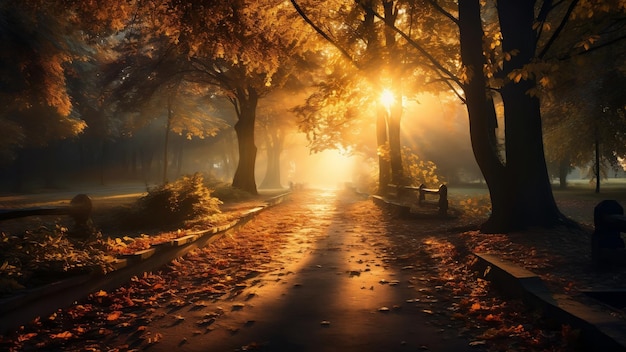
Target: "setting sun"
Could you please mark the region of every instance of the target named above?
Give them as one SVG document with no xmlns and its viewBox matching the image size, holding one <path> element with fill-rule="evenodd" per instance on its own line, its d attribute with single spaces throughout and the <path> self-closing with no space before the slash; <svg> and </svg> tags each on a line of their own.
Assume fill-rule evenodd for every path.
<svg viewBox="0 0 626 352">
<path fill-rule="evenodd" d="M 388 89 L 384 89 L 381 94 L 380 98 L 380 102 L 387 108 L 389 108 L 395 101 L 395 97 L 392 91 Z"/>
</svg>

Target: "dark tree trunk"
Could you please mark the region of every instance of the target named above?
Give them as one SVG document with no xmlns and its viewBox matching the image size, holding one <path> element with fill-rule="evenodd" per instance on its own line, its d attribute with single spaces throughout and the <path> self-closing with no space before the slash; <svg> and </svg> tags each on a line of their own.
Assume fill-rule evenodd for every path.
<svg viewBox="0 0 626 352">
<path fill-rule="evenodd" d="M 170 135 L 171 124 L 173 116 L 172 105 L 172 101 L 171 96 L 168 100 L 168 105 L 167 107 L 168 111 L 166 124 L 165 131 L 164 145 L 163 156 L 163 169 L 162 182 L 167 185 L 168 181 L 168 151 L 169 147 Z"/>
<path fill-rule="evenodd" d="M 391 171 L 389 157 L 385 155 L 388 151 L 387 126 L 385 115 L 387 113 L 381 106 L 377 112 L 376 130 L 377 140 L 377 149 L 379 165 L 378 190 L 377 195 L 386 195 L 387 185 L 391 183 Z"/>
<path fill-rule="evenodd" d="M 148 184 L 153 176 L 152 173 L 152 165 L 153 165 L 155 149 L 151 142 L 144 142 L 141 146 L 140 152 L 141 170 L 142 177 L 144 182 Z"/>
<path fill-rule="evenodd" d="M 506 82 L 501 91 L 502 99 L 504 104 L 507 171 L 507 178 L 511 180 L 511 188 L 513 192 L 512 219 L 511 227 L 514 229 L 537 225 L 542 226 L 552 226 L 562 219 L 553 196 L 543 148 L 541 118 L 539 99 L 528 92 L 535 87 L 534 79 L 522 80 L 518 82 Z M 534 0 L 505 1 L 500 0 L 497 4 L 502 36 L 503 52 L 519 51 L 511 60 L 505 60 L 503 64 L 503 74 L 508 77 L 509 73 L 530 63 L 535 56 L 536 34 L 533 29 L 534 19 Z"/>
<path fill-rule="evenodd" d="M 567 188 L 567 176 L 570 170 L 570 166 L 569 157 L 563 157 L 559 162 L 559 187 L 563 189 Z"/>
<path fill-rule="evenodd" d="M 391 106 L 388 123 L 389 153 L 391 172 L 391 182 L 396 185 L 404 185 L 404 174 L 401 150 L 400 130 L 400 123 L 402 111 L 402 107 L 400 102 L 396 102 Z"/>
<path fill-rule="evenodd" d="M 233 179 L 232 186 L 255 195 L 258 194 L 255 178 L 255 166 L 257 150 L 255 143 L 254 134 L 256 115 L 256 109 L 258 101 L 258 95 L 252 87 L 248 87 L 248 89 L 237 89 L 237 107 L 238 120 L 234 127 L 237 135 L 239 151 L 239 161 Z"/>
<path fill-rule="evenodd" d="M 465 95 L 468 112 L 471 143 L 475 158 L 489 188 L 492 210 L 490 217 L 482 227 L 483 232 L 501 232 L 507 229 L 511 221 L 510 203 L 507 180 L 505 176 L 505 168 L 498 155 L 495 134 L 495 111 L 492 98 L 487 94 L 485 77 L 480 74 L 475 74 L 464 86 Z M 482 52 L 482 44 L 483 32 L 480 15 L 480 5 L 479 0 L 465 0 L 459 2 L 459 22 L 462 60 L 464 65 L 476 72 L 482 72 L 482 68 L 486 62 Z"/>
<path fill-rule="evenodd" d="M 538 98 L 528 95 L 528 90 L 534 87 L 534 81 L 509 82 L 501 91 L 504 106 L 506 129 L 506 167 L 501 161 L 495 143 L 495 112 L 492 99 L 485 93 L 486 81 L 481 73 L 485 60 L 481 50 L 483 32 L 480 16 L 480 7 L 479 0 L 465 0 L 459 2 L 459 22 L 461 38 L 461 52 L 463 63 L 475 73 L 472 78 L 464 87 L 470 123 L 470 133 L 474 154 L 488 186 L 492 205 L 492 213 L 482 229 L 485 233 L 505 232 L 534 225 L 552 225 L 559 221 L 561 217 L 553 197 L 543 151 L 541 124 Z M 499 17 L 503 39 L 503 51 L 509 52 L 515 49 L 520 51 L 512 60 L 504 62 L 504 76 L 530 62 L 534 56 L 535 34 L 532 30 L 534 18 L 533 1 L 498 1 Z"/>
<path fill-rule="evenodd" d="M 268 189 L 282 188 L 280 170 L 280 159 L 282 151 L 283 140 L 283 136 L 280 130 L 276 129 L 272 130 L 266 130 L 266 136 L 267 158 L 268 162 L 264 179 L 260 187 Z"/>
<path fill-rule="evenodd" d="M 391 88 L 398 96 L 389 108 L 387 125 L 388 131 L 389 153 L 391 173 L 391 182 L 396 185 L 404 185 L 404 172 L 402 159 L 400 134 L 401 130 L 402 105 L 401 90 L 401 79 L 399 76 L 400 61 L 393 55 L 396 50 L 396 33 L 392 28 L 395 24 L 397 13 L 394 8 L 395 1 L 389 0 L 383 1 L 384 15 L 384 19 L 387 25 L 384 30 L 385 38 L 385 48 L 388 54 L 387 69 L 392 78 L 391 83 Z"/>
<path fill-rule="evenodd" d="M 594 154 L 594 162 L 595 186 L 595 193 L 600 193 L 601 172 L 600 167 L 601 158 L 600 157 L 600 142 L 598 122 L 594 121 L 594 149 L 595 147 Z"/>
<path fill-rule="evenodd" d="M 221 160 L 223 166 L 221 171 L 220 178 L 224 180 L 232 180 L 234 173 L 234 165 L 237 159 L 237 151 L 233 141 L 236 140 L 236 136 L 232 131 L 228 131 L 220 141 L 221 147 L 217 149 L 221 151 L 221 153 L 219 156 Z"/>
<path fill-rule="evenodd" d="M 184 157 L 185 139 L 183 138 L 178 138 L 177 148 L 176 155 L 176 173 L 178 178 L 182 175 L 182 171 L 183 167 Z"/>
</svg>

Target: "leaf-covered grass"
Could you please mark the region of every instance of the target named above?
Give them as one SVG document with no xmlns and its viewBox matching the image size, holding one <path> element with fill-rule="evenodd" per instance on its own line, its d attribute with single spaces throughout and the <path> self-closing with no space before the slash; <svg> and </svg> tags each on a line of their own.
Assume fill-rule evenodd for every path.
<svg viewBox="0 0 626 352">
<path fill-rule="evenodd" d="M 86 273 L 93 270 L 108 271 L 111 263 L 117 255 L 129 254 L 186 235 L 185 229 L 200 225 L 209 227 L 221 221 L 224 217 L 219 208 L 221 200 L 212 195 L 212 190 L 207 187 L 201 174 L 195 174 L 152 189 L 135 203 L 128 206 L 115 208 L 107 219 L 110 224 L 98 224 L 110 228 L 132 229 L 139 232 L 125 234 L 103 233 L 93 228 L 90 238 L 80 240 L 68 235 L 68 229 L 57 222 L 54 228 L 36 225 L 21 234 L 0 232 L 0 295 L 5 296 L 24 289 L 38 286 L 80 273 Z"/>
<path fill-rule="evenodd" d="M 110 255 L 107 246 L 98 234 L 85 241 L 73 239 L 67 235 L 67 227 L 57 226 L 53 229 L 43 227 L 17 235 L 0 233 L 0 295 L 5 295 L 24 288 L 35 287 L 42 283 L 48 282 L 79 273 L 86 273 L 98 267 L 105 273 L 109 268 L 110 263 L 114 258 Z"/>
</svg>

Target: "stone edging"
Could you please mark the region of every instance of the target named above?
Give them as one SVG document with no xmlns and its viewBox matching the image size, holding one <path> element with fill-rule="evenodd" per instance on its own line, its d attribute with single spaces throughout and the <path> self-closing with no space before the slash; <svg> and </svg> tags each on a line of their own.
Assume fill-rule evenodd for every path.
<svg viewBox="0 0 626 352">
<path fill-rule="evenodd" d="M 175 258 L 180 257 L 192 250 L 206 245 L 226 234 L 239 228 L 252 219 L 259 213 L 275 205 L 282 203 L 291 194 L 287 192 L 267 199 L 264 206 L 259 206 L 251 209 L 242 214 L 238 219 L 227 224 L 202 231 L 198 231 L 162 244 L 155 245 L 151 248 L 118 258 L 112 263 L 113 271 L 103 275 L 98 273 L 85 274 L 26 291 L 19 295 L 0 300 L 0 334 L 19 327 L 37 317 L 50 315 L 60 308 L 68 306 L 74 302 L 84 298 L 91 293 L 100 290 L 111 290 L 123 284 L 133 277 L 152 270 L 166 264 Z"/>
<path fill-rule="evenodd" d="M 522 300 L 525 304 L 531 308 L 540 310 L 544 316 L 558 321 L 581 331 L 581 336 L 587 349 L 601 351 L 626 351 L 626 323 L 601 309 L 578 302 L 565 295 L 559 294 L 552 294 L 539 276 L 511 262 L 501 259 L 495 255 L 488 253 L 475 253 L 474 255 L 478 260 L 477 267 L 487 280 L 492 281 L 497 288 L 505 295 Z"/>
</svg>

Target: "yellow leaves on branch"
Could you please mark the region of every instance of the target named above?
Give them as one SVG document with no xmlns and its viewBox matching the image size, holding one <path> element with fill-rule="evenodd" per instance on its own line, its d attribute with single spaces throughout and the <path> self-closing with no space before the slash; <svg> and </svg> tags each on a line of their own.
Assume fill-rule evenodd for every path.
<svg viewBox="0 0 626 352">
<path fill-rule="evenodd" d="M 460 76 L 460 80 L 465 83 L 469 83 L 472 78 L 474 74 L 474 70 L 473 67 L 467 66 L 463 66 L 462 69 Z"/>
<path fill-rule="evenodd" d="M 516 83 L 519 83 L 522 79 L 527 80 L 529 77 L 529 73 L 527 70 L 521 69 L 518 69 L 511 71 L 507 76 L 508 79 Z"/>
<path fill-rule="evenodd" d="M 503 52 L 504 60 L 509 61 L 520 52 L 519 51 L 518 49 L 514 49 L 508 52 Z"/>
<path fill-rule="evenodd" d="M 589 50 L 593 44 L 599 40 L 601 36 L 597 35 L 590 35 L 585 38 L 581 41 L 576 44 L 575 47 L 579 48 L 581 47 L 585 49 L 583 50 Z"/>
<path fill-rule="evenodd" d="M 519 69 L 515 69 L 508 73 L 507 79 L 515 83 L 518 83 L 523 80 L 528 80 L 535 79 L 539 86 L 544 88 L 548 88 L 552 87 L 554 83 L 551 77 L 553 73 L 558 70 L 558 64 L 550 62 L 538 61 L 525 65 Z"/>
</svg>

